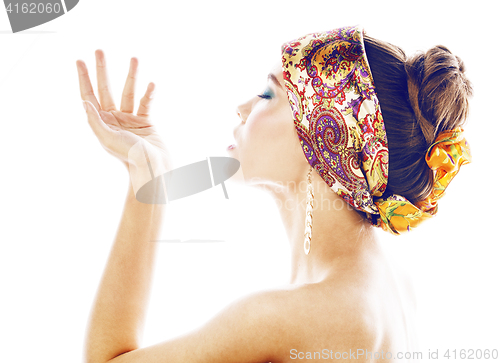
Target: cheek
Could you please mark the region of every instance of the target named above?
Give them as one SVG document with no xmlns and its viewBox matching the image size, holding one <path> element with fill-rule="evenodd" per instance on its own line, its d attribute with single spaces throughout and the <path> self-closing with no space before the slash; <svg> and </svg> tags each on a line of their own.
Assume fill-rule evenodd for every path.
<svg viewBox="0 0 500 363">
<path fill-rule="evenodd" d="M 262 174 L 263 164 L 268 162 L 269 156 L 274 153 L 273 148 L 272 137 L 270 137 L 270 126 L 272 119 L 254 112 L 247 120 L 242 135 L 241 146 L 239 152 L 239 156 L 242 168 L 246 176 L 251 177 Z"/>
<path fill-rule="evenodd" d="M 276 110 L 272 112 L 256 112 L 248 124 L 247 134 L 248 142 L 255 150 L 260 153 L 264 151 L 267 153 L 271 152 L 275 154 L 286 145 L 290 135 L 290 125 L 287 121 L 292 121 L 285 118 L 282 111 Z"/>
<path fill-rule="evenodd" d="M 286 108 L 282 107 L 276 109 L 271 112 L 257 112 L 253 114 L 251 120 L 248 120 L 245 132 L 245 144 L 249 148 L 243 152 L 248 155 L 248 159 L 255 162 L 264 163 L 269 167 L 273 167 L 284 164 L 293 164 L 293 160 L 297 157 L 297 151 L 301 151 L 300 143 L 295 128 L 290 110 Z"/>
</svg>

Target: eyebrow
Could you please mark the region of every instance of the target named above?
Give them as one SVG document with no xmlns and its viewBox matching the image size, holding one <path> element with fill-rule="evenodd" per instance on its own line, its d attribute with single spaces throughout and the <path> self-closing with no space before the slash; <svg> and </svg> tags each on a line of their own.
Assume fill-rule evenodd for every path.
<svg viewBox="0 0 500 363">
<path fill-rule="evenodd" d="M 268 76 L 268 79 L 271 79 L 276 85 L 282 89 L 283 89 L 283 88 L 280 83 L 279 81 L 274 74 L 270 73 Z"/>
</svg>

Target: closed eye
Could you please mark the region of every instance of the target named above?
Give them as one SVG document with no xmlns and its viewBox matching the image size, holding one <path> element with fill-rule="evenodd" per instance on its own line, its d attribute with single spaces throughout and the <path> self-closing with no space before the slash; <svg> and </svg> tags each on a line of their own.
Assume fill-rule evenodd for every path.
<svg viewBox="0 0 500 363">
<path fill-rule="evenodd" d="M 274 97 L 274 94 L 271 89 L 267 88 L 262 94 L 256 95 L 259 97 L 265 99 L 270 99 Z"/>
</svg>

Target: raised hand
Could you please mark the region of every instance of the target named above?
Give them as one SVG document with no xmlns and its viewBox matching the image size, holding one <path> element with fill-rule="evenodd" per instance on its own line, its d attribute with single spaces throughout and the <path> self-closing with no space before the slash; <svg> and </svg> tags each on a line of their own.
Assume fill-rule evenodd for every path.
<svg viewBox="0 0 500 363">
<path fill-rule="evenodd" d="M 155 86 L 151 81 L 148 86 L 146 92 L 142 98 L 136 115 L 133 114 L 135 85 L 138 65 L 138 61 L 136 57 L 131 58 L 129 71 L 122 95 L 120 111 L 116 109 L 108 83 L 104 54 L 102 50 L 95 50 L 96 60 L 97 80 L 100 103 L 95 96 L 85 63 L 78 59 L 76 63 L 78 72 L 81 96 L 87 113 L 89 124 L 105 150 L 115 156 L 127 166 L 129 173 L 140 174 L 134 176 L 136 182 L 142 185 L 153 177 L 153 173 L 158 175 L 172 169 L 172 164 L 168 151 L 149 119 L 150 107 Z"/>
</svg>

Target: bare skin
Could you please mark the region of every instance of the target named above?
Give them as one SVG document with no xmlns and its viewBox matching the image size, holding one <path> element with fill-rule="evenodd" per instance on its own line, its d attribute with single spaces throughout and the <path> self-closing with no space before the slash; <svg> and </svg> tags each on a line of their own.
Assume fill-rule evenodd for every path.
<svg viewBox="0 0 500 363">
<path fill-rule="evenodd" d="M 305 180 L 309 165 L 302 152 L 284 89 L 281 69 L 278 64 L 271 73 L 265 98 L 256 96 L 237 108 L 241 122 L 234 130 L 237 145 L 230 155 L 239 159 L 246 184 L 266 190 L 274 199 L 280 211 L 292 252 L 292 272 L 290 284 L 276 289 L 253 294 L 231 304 L 206 324 L 189 334 L 148 347 L 140 347 L 140 336 L 150 289 L 156 244 L 148 241 L 159 237 L 165 205 L 144 204 L 137 201 L 131 183 L 126 198 L 124 210 L 110 256 L 99 287 L 89 321 L 85 348 L 87 362 L 268 362 L 325 361 L 317 355 L 305 360 L 307 352 L 327 354 L 343 353 L 342 361 L 371 361 L 360 356 L 346 355 L 350 351 L 389 352 L 393 354 L 415 350 L 412 320 L 415 306 L 412 290 L 408 282 L 386 259 L 369 223 L 331 191 L 315 171 L 312 178 L 316 203 L 314 211 L 311 253 L 305 256 L 303 249 L 305 210 Z M 94 105 L 87 111 L 88 122 L 103 146 L 127 166 L 130 174 L 147 172 L 141 162 L 128 152 L 133 145 L 142 140 L 153 160 L 160 161 L 167 170 L 171 168 L 168 151 L 155 132 L 148 115 L 154 84 L 150 83 L 137 113 L 133 115 L 134 87 L 138 61 L 133 57 L 123 94 L 120 111 L 116 110 L 108 85 L 103 51 L 96 50 L 99 103 L 95 97 L 85 64 L 77 60 L 82 99 Z M 100 117 L 98 110 L 106 111 Z"/>
</svg>

